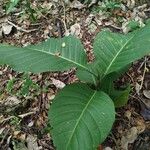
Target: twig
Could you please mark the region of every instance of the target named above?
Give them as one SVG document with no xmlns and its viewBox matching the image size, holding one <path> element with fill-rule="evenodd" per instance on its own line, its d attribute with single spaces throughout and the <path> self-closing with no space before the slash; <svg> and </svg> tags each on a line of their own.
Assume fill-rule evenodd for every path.
<svg viewBox="0 0 150 150">
<path fill-rule="evenodd" d="M 11 129 L 7 129 L 7 131 L 5 132 L 3 137 L 0 143 L 0 145 L 2 145 L 4 141 L 10 130 Z"/>
<path fill-rule="evenodd" d="M 115 29 L 120 30 L 121 30 L 121 27 L 116 26 L 112 24 L 113 25 L 107 25 Z"/>
<path fill-rule="evenodd" d="M 118 143 L 113 133 L 110 133 L 111 136 L 108 137 L 113 140 L 118 150 Z"/>
<path fill-rule="evenodd" d="M 132 77 L 129 73 L 126 73 L 129 77 L 131 79 L 132 83 L 135 83 L 133 78 Z"/>
<path fill-rule="evenodd" d="M 18 115 L 18 117 L 23 118 L 25 117 L 36 113 L 36 111 L 32 112 L 29 112 L 24 114 Z"/>
<path fill-rule="evenodd" d="M 144 69 L 141 82 L 139 90 L 140 88 L 141 90 L 144 82 L 145 74 L 147 70 L 146 64 L 147 58 L 145 57 L 144 65 Z"/>
<path fill-rule="evenodd" d="M 39 30 L 37 29 L 27 30 L 20 27 L 11 22 L 12 21 L 7 20 L 7 23 L 13 26 L 18 30 L 28 33 L 35 31 Z"/>
<path fill-rule="evenodd" d="M 17 116 L 23 119 L 25 117 L 36 113 L 36 111 L 32 112 L 30 112 L 23 114 Z M 9 117 L 4 119 L 0 121 L 0 124 L 4 122 L 9 121 L 11 119 L 17 117 L 15 116 L 11 116 Z"/>
<path fill-rule="evenodd" d="M 0 124 L 9 120 L 15 117 L 16 116 L 11 116 L 9 117 L 4 119 L 0 121 Z"/>
<path fill-rule="evenodd" d="M 65 5 L 63 0 L 62 3 L 62 4 L 64 12 L 64 19 L 63 24 L 64 22 L 65 33 L 67 31 L 66 20 L 66 10 Z"/>
</svg>

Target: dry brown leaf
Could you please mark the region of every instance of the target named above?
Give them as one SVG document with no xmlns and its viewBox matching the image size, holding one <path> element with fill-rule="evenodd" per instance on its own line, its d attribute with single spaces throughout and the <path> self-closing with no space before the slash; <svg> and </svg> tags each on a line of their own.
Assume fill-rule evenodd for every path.
<svg viewBox="0 0 150 150">
<path fill-rule="evenodd" d="M 11 32 L 13 28 L 13 26 L 9 24 L 5 23 L 3 23 L 2 26 L 2 31 L 5 35 L 9 35 Z"/>
<path fill-rule="evenodd" d="M 109 147 L 105 147 L 107 148 L 104 148 L 104 150 L 111 150 L 113 149 Z"/>
<path fill-rule="evenodd" d="M 52 82 L 52 84 L 56 86 L 56 88 L 61 89 L 65 87 L 65 85 L 62 81 L 54 79 L 55 78 L 51 78 Z"/>
<path fill-rule="evenodd" d="M 138 135 L 138 129 L 135 127 L 133 127 L 129 130 L 128 131 L 125 136 L 124 135 L 121 139 L 121 146 L 123 150 L 128 150 L 128 144 L 133 143 L 136 139 Z"/>
<path fill-rule="evenodd" d="M 0 106 L 2 107 L 3 106 L 10 107 L 18 105 L 21 101 L 16 97 L 15 96 L 11 96 L 6 99 L 0 101 Z"/>
<path fill-rule="evenodd" d="M 150 90 L 143 90 L 143 93 L 146 98 L 150 99 Z"/>
<path fill-rule="evenodd" d="M 28 135 L 26 140 L 27 144 L 28 150 L 40 150 L 37 142 L 37 138 L 31 135 Z"/>
<path fill-rule="evenodd" d="M 85 7 L 85 5 L 83 5 L 80 1 L 76 0 L 75 0 L 71 3 L 70 7 L 72 8 L 81 9 Z"/>
<path fill-rule="evenodd" d="M 141 89 L 140 83 L 139 85 L 136 81 L 136 84 L 135 89 L 137 94 L 139 95 L 141 93 L 139 93 Z"/>
<path fill-rule="evenodd" d="M 81 29 L 80 24 L 76 23 L 77 24 L 72 25 L 70 29 L 72 35 L 79 36 L 81 31 Z"/>
</svg>

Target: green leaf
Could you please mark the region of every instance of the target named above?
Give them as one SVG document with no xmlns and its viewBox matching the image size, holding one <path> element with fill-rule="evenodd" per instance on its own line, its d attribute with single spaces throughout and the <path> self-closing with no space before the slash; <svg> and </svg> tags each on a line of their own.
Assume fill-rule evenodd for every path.
<svg viewBox="0 0 150 150">
<path fill-rule="evenodd" d="M 116 80 L 116 76 L 117 78 L 119 74 L 120 76 L 120 73 L 116 74 L 117 73 L 112 73 L 108 75 L 102 80 L 101 84 L 102 86 L 101 85 L 101 90 L 108 94 L 110 96 L 114 103 L 115 107 L 121 107 L 126 105 L 124 104 L 127 104 L 129 96 L 130 90 L 131 90 L 130 86 L 126 86 L 128 87 L 124 90 L 118 89 L 120 90 L 115 89 L 113 81 Z M 123 71 L 127 69 L 122 69 L 124 70 L 120 70 L 121 73 Z"/>
<path fill-rule="evenodd" d="M 72 36 L 68 36 L 68 37 L 61 38 L 59 39 L 51 38 L 46 41 L 36 45 L 24 47 L 24 48 L 12 46 L 4 45 L 0 45 L 0 64 L 7 64 L 13 67 L 15 70 L 20 71 L 24 71 L 28 72 L 28 71 L 36 73 L 50 71 L 63 71 L 71 68 L 72 67 L 79 67 L 83 69 L 87 69 L 85 66 L 87 62 L 86 55 L 84 51 L 83 45 L 81 44 L 80 40 Z"/>
<path fill-rule="evenodd" d="M 112 91 L 113 93 L 114 87 L 114 83 L 113 82 L 115 81 L 120 77 L 126 72 L 128 71 L 128 70 L 131 66 L 131 64 L 128 65 L 123 68 L 122 68 L 115 72 L 113 72 L 107 75 L 103 78 L 101 82 L 100 89 L 109 95 L 111 95 Z"/>
<path fill-rule="evenodd" d="M 52 127 L 51 133 L 54 141 L 54 145 L 56 146 L 57 150 L 95 150 L 98 145 L 103 142 L 109 133 L 115 119 L 115 111 L 113 103 L 109 96 L 103 92 L 99 91 L 95 91 L 89 88 L 86 84 L 79 83 L 77 84 L 73 84 L 66 87 L 59 93 L 58 94 L 54 100 L 51 107 L 50 108 L 49 115 L 50 123 Z"/>
<path fill-rule="evenodd" d="M 86 70 L 82 68 L 78 68 L 76 72 L 77 77 L 82 81 L 86 82 L 87 83 L 94 84 L 92 85 L 97 85 L 98 81 L 98 75 L 97 71 L 93 69 L 93 62 L 92 64 L 88 64 L 85 66 L 89 69 L 87 70 Z"/>
<path fill-rule="evenodd" d="M 115 76 L 116 78 L 116 73 L 112 73 L 108 75 L 101 81 L 100 89 L 106 93 L 111 97 L 112 93 L 113 95 L 114 87 L 114 82 L 113 84 L 114 80 Z"/>
<path fill-rule="evenodd" d="M 86 69 L 79 69 L 81 68 L 77 69 L 77 70 L 76 74 L 78 78 L 82 81 L 96 85 L 94 84 L 96 84 L 96 80 L 94 76 L 90 73 L 85 70 Z"/>
<path fill-rule="evenodd" d="M 127 24 L 128 29 L 131 31 L 132 31 L 140 27 L 140 23 L 138 21 L 132 20 Z"/>
<path fill-rule="evenodd" d="M 110 97 L 113 99 L 115 107 L 121 107 L 126 105 L 128 101 L 129 97 L 129 94 L 131 90 L 130 86 L 129 86 L 124 90 L 123 91 L 115 90 L 113 91 L 113 95 Z"/>
<path fill-rule="evenodd" d="M 98 34 L 94 42 L 94 51 L 97 61 L 97 65 L 95 66 L 99 69 L 99 73 L 101 76 L 101 78 L 105 77 L 106 75 L 110 73 L 118 70 L 136 60 L 140 58 L 149 53 L 150 53 L 150 24 L 145 27 L 136 31 L 136 32 L 125 35 L 117 33 L 113 33 L 109 31 L 103 31 Z"/>
</svg>

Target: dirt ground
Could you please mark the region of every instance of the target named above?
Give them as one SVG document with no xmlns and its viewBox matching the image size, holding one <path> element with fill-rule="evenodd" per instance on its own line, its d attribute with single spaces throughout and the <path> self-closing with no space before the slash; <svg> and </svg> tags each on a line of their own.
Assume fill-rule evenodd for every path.
<svg viewBox="0 0 150 150">
<path fill-rule="evenodd" d="M 111 5 L 108 5 L 106 1 L 97 3 L 81 3 L 78 1 L 66 2 L 59 0 L 39 0 L 41 1 L 32 0 L 29 8 L 25 5 L 24 1 L 20 2 L 10 13 L 6 14 L 6 6 L 9 5 L 5 2 L 0 2 L 0 42 L 18 46 L 25 46 L 38 43 L 52 37 L 61 37 L 72 34 L 80 38 L 85 47 L 89 62 L 94 59 L 92 50 L 93 46 L 92 45 L 95 35 L 103 29 L 108 28 L 114 32 L 118 32 L 126 34 L 131 31 L 144 26 L 149 19 L 150 15 L 150 10 L 149 3 L 145 2 L 138 3 L 132 0 L 119 2 Z M 79 80 L 75 75 L 75 69 L 64 72 L 48 72 L 40 74 L 24 73 L 17 73 L 8 66 L 0 66 L 0 150 L 33 150 L 37 149 L 44 150 L 55 150 L 49 131 L 51 125 L 47 124 L 48 118 L 48 109 L 57 92 L 65 85 L 79 81 Z M 146 56 L 133 64 L 129 71 L 116 82 L 116 87 L 129 83 L 131 84 L 132 90 L 130 94 L 129 101 L 127 105 L 121 108 L 117 109 L 116 120 L 111 133 L 102 145 L 103 149 L 108 150 L 150 150 L 150 75 L 149 71 L 150 67 L 150 57 Z"/>
</svg>

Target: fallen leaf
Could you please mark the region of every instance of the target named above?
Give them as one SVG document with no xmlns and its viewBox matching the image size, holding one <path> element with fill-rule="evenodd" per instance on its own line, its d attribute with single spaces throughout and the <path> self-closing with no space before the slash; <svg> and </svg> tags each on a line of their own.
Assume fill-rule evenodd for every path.
<svg viewBox="0 0 150 150">
<path fill-rule="evenodd" d="M 91 0 L 91 3 L 87 6 L 90 7 L 98 1 L 96 0 Z"/>
<path fill-rule="evenodd" d="M 78 0 L 74 0 L 71 4 L 70 7 L 72 8 L 81 9 L 85 7 L 85 5 L 84 5 L 80 2 Z"/>
<path fill-rule="evenodd" d="M 61 89 L 65 87 L 65 85 L 62 81 L 54 79 L 55 78 L 51 78 L 52 82 L 52 84 L 56 86 L 56 88 Z"/>
<path fill-rule="evenodd" d="M 14 106 L 18 105 L 21 101 L 16 97 L 14 96 L 10 97 L 9 97 L 5 100 L 4 100 L 0 102 L 4 104 L 3 105 L 11 107 Z M 1 104 L 0 103 L 0 105 L 1 105 Z"/>
<path fill-rule="evenodd" d="M 128 0 L 127 3 L 127 7 L 131 9 L 134 8 L 136 2 L 134 1 L 136 0 Z"/>
<path fill-rule="evenodd" d="M 133 145 L 133 150 L 150 150 L 150 131 L 149 130 L 145 130 L 143 133 L 139 134 L 138 138 L 136 140 Z"/>
<path fill-rule="evenodd" d="M 2 31 L 5 35 L 9 35 L 11 32 L 13 28 L 13 26 L 9 24 L 5 23 L 3 23 L 2 26 Z"/>
<path fill-rule="evenodd" d="M 113 149 L 109 147 L 105 147 L 107 148 L 104 148 L 104 150 L 111 150 Z"/>
<path fill-rule="evenodd" d="M 28 150 L 39 150 L 39 147 L 37 142 L 37 138 L 31 135 L 28 135 L 26 140 L 27 144 Z"/>
<path fill-rule="evenodd" d="M 128 150 L 128 144 L 133 143 L 136 139 L 138 135 L 138 131 L 136 127 L 133 127 L 129 130 L 128 131 L 125 136 L 124 135 L 121 139 L 121 145 L 122 149 L 127 150 Z"/>
<path fill-rule="evenodd" d="M 77 24 L 72 25 L 70 29 L 72 35 L 79 36 L 81 31 L 81 29 L 80 24 L 76 23 Z"/>
<path fill-rule="evenodd" d="M 136 81 L 135 89 L 137 94 L 139 95 L 141 93 L 139 93 L 141 89 L 140 83 L 139 85 Z"/>
<path fill-rule="evenodd" d="M 148 100 L 142 100 L 142 102 L 140 104 L 141 108 L 141 112 L 140 112 L 144 119 L 146 120 L 150 120 L 150 99 L 146 99 Z"/>
<path fill-rule="evenodd" d="M 150 99 L 150 90 L 143 90 L 143 94 L 146 98 Z"/>
<path fill-rule="evenodd" d="M 2 134 L 5 129 L 6 128 L 1 128 L 0 131 L 0 136 Z"/>
<path fill-rule="evenodd" d="M 145 131 L 146 127 L 146 126 L 145 122 L 143 118 L 139 119 L 141 118 L 137 118 L 135 122 L 136 122 L 136 127 L 138 131 L 139 134 Z"/>
<path fill-rule="evenodd" d="M 127 110 L 125 113 L 125 117 L 129 118 L 127 119 L 130 120 L 131 118 L 131 116 L 132 114 L 130 110 Z"/>
<path fill-rule="evenodd" d="M 28 123 L 28 127 L 32 127 L 34 125 L 34 121 L 32 121 Z"/>
<path fill-rule="evenodd" d="M 93 19 L 95 16 L 92 14 L 91 14 L 86 18 L 85 23 L 86 27 L 87 26 L 91 24 Z"/>
</svg>

